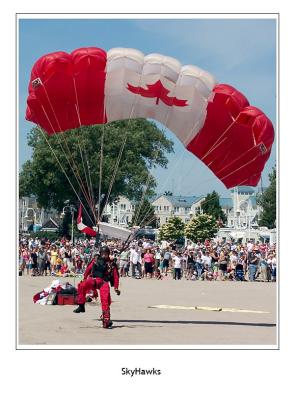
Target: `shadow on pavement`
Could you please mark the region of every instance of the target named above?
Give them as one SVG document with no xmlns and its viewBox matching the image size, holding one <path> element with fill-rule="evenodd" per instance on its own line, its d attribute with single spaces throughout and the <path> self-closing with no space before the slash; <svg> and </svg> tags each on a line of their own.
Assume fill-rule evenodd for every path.
<svg viewBox="0 0 295 400">
<path fill-rule="evenodd" d="M 240 322 L 218 321 L 187 321 L 175 320 L 171 321 L 165 320 L 120 320 L 116 319 L 115 321 L 113 318 L 113 322 L 120 323 L 140 323 L 167 324 L 179 324 L 206 325 L 219 325 L 240 326 L 245 326 L 266 327 L 270 328 L 276 326 L 276 324 L 272 323 L 262 323 Z"/>
</svg>

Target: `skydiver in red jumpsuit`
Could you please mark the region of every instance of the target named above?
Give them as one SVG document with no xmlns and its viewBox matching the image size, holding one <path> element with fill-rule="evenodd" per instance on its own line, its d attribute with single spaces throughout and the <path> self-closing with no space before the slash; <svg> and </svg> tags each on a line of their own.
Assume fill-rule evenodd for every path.
<svg viewBox="0 0 295 400">
<path fill-rule="evenodd" d="M 109 281 L 112 285 L 117 295 L 120 295 L 119 284 L 119 276 L 116 263 L 110 259 L 110 249 L 106 246 L 101 249 L 100 255 L 96 255 L 87 267 L 84 273 L 84 280 L 79 283 L 78 288 L 78 307 L 73 311 L 76 313 L 85 312 L 86 293 L 90 290 L 99 289 L 101 302 L 103 327 L 107 329 L 111 328 L 113 323 L 110 318 L 110 309 L 111 299 Z"/>
</svg>

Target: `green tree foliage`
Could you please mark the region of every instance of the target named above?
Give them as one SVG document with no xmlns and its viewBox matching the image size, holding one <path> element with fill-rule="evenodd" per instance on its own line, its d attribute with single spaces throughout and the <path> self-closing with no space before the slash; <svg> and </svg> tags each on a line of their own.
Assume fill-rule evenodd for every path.
<svg viewBox="0 0 295 400">
<path fill-rule="evenodd" d="M 274 167 L 272 171 L 269 175 L 270 184 L 268 188 L 261 194 L 257 195 L 257 202 L 262 208 L 262 213 L 259 220 L 259 226 L 265 226 L 271 229 L 276 226 L 276 168 Z"/>
<path fill-rule="evenodd" d="M 167 139 L 162 131 L 154 123 L 141 118 L 128 121 L 117 121 L 109 124 L 84 127 L 48 137 L 46 137 L 82 201 L 86 205 L 85 196 L 82 189 L 97 204 L 99 197 L 100 155 L 102 135 L 104 134 L 102 180 L 101 185 L 101 203 L 106 202 L 108 189 L 113 176 L 121 145 L 127 133 L 127 139 L 108 203 L 115 200 L 120 195 L 124 195 L 130 199 L 140 200 L 149 172 L 149 168 L 156 165 L 166 168 L 168 161 L 165 154 L 173 151 L 173 142 Z M 78 204 L 77 197 L 49 146 L 42 132 L 37 128 L 33 128 L 28 135 L 28 143 L 32 150 L 32 158 L 23 165 L 19 180 L 19 190 L 20 196 L 35 195 L 40 206 L 47 209 L 52 207 L 61 211 L 64 205 L 65 200 L 69 200 L 70 204 Z M 157 183 L 153 177 L 149 180 L 149 189 L 146 193 L 148 197 L 153 194 Z"/>
<path fill-rule="evenodd" d="M 218 225 L 215 218 L 211 215 L 207 214 L 201 214 L 193 217 L 186 225 L 184 231 L 186 237 L 194 242 L 203 241 L 206 239 L 211 239 L 215 236 L 218 231 Z"/>
<path fill-rule="evenodd" d="M 157 219 L 155 215 L 155 211 L 153 206 L 148 199 L 144 199 L 143 202 L 139 202 L 136 204 L 131 224 L 133 225 L 146 226 L 151 226 L 156 229 L 157 223 Z"/>
<path fill-rule="evenodd" d="M 165 191 L 164 194 L 166 196 L 173 196 L 173 193 L 172 192 L 168 190 L 169 191 Z"/>
<path fill-rule="evenodd" d="M 184 227 L 185 225 L 183 221 L 178 217 L 171 217 L 166 224 L 164 224 L 160 227 L 159 232 L 159 239 L 162 240 L 176 240 L 184 236 Z"/>
<path fill-rule="evenodd" d="M 208 193 L 205 199 L 201 204 L 201 207 L 204 213 L 212 216 L 217 220 L 222 220 L 223 223 L 226 223 L 227 218 L 222 209 L 220 205 L 219 198 L 219 194 L 215 191 L 211 192 L 213 193 Z"/>
</svg>

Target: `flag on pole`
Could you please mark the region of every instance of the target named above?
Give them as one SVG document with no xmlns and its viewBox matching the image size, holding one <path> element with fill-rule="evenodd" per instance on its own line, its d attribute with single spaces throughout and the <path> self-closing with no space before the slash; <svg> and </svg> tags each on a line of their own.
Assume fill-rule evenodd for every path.
<svg viewBox="0 0 295 400">
<path fill-rule="evenodd" d="M 87 226 L 83 223 L 82 216 L 82 204 L 80 204 L 77 220 L 77 226 L 78 230 L 90 236 L 96 237 L 96 231 L 93 229 Z"/>
</svg>

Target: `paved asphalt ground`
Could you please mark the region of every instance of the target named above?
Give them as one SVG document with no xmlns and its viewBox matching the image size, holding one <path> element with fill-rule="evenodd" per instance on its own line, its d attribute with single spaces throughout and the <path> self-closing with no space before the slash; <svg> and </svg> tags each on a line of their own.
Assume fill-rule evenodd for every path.
<svg viewBox="0 0 295 400">
<path fill-rule="evenodd" d="M 43 306 L 33 303 L 32 296 L 50 284 L 54 277 L 32 277 L 24 276 L 19 278 L 19 314 L 18 323 L 19 345 L 55 345 L 207 345 L 276 345 L 277 338 L 276 325 L 276 284 L 257 282 L 214 282 L 161 280 L 136 280 L 129 278 L 121 279 L 121 296 L 117 296 L 111 288 L 113 302 L 110 313 L 115 327 L 111 330 L 103 330 L 98 318 L 101 313 L 100 304 L 87 303 L 85 314 L 73 314 L 74 306 Z M 209 311 L 148 308 L 155 305 L 202 306 L 235 308 L 240 309 L 268 311 L 264 314 Z M 61 278 L 62 282 L 74 282 L 73 278 Z"/>
</svg>

